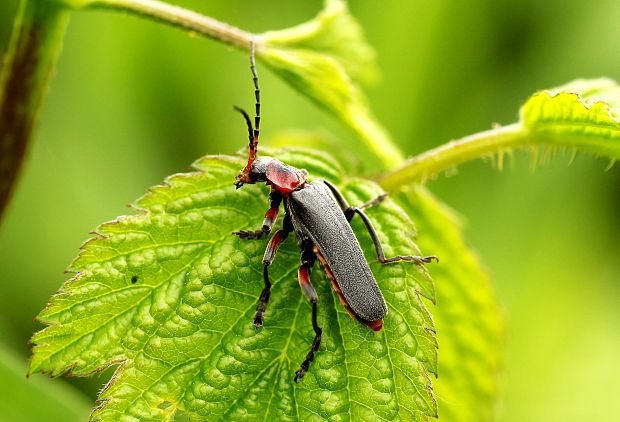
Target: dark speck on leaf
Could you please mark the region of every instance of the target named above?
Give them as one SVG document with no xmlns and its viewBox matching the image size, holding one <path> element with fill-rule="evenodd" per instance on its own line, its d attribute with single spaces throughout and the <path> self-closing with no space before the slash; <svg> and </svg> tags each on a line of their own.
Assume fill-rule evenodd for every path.
<svg viewBox="0 0 620 422">
<path fill-rule="evenodd" d="M 134 275 L 133 277 L 132 275 L 131 282 L 135 284 L 138 280 L 139 277 L 136 275 Z"/>
</svg>

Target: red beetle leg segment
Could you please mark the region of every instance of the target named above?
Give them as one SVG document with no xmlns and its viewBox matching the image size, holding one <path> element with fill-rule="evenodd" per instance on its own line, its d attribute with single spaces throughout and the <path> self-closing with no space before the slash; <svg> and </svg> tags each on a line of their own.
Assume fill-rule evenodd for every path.
<svg viewBox="0 0 620 422">
<path fill-rule="evenodd" d="M 268 232 L 270 231 L 274 224 L 277 218 L 279 211 L 279 203 L 276 207 L 272 207 L 266 212 L 265 217 L 263 222 L 263 226 L 262 230 Z"/>
<path fill-rule="evenodd" d="M 265 251 L 263 259 L 263 265 L 270 265 L 273 261 L 280 245 L 287 237 L 289 233 L 284 230 L 278 230 L 273 236 L 270 240 Z"/>
<path fill-rule="evenodd" d="M 299 283 L 302 291 L 306 297 L 312 304 L 312 323 L 315 334 L 311 348 L 306 357 L 296 372 L 294 379 L 296 383 L 306 374 L 319 349 L 322 337 L 322 329 L 319 327 L 317 319 L 318 312 L 317 307 L 318 296 L 314 288 L 311 283 L 309 275 L 309 269 L 314 263 L 314 256 L 311 249 L 306 244 L 303 248 L 302 256 L 302 265 L 299 269 L 298 273 Z"/>
<path fill-rule="evenodd" d="M 272 190 L 270 194 L 270 209 L 266 212 L 261 229 L 252 231 L 245 231 L 245 230 L 233 232 L 233 234 L 245 239 L 259 239 L 268 234 L 271 230 L 276 220 L 279 213 L 279 209 L 282 199 L 281 193 L 276 190 Z"/>
<path fill-rule="evenodd" d="M 298 276 L 300 287 L 305 297 L 312 303 L 317 302 L 318 298 L 316 291 L 311 283 L 308 270 L 305 266 L 301 266 L 298 271 Z"/>
</svg>

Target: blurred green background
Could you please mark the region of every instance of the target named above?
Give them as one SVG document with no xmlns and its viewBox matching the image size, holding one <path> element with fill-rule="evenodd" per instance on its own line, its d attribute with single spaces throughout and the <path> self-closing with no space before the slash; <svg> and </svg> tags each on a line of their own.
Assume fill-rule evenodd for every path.
<svg viewBox="0 0 620 422">
<path fill-rule="evenodd" d="M 125 206 L 171 173 L 185 171 L 193 160 L 206 153 L 232 153 L 246 143 L 244 122 L 230 110 L 233 104 L 251 107 L 252 95 L 246 55 L 221 44 L 129 16 L 105 12 L 84 12 L 73 15 L 60 61 L 17 192 L 0 229 L 0 340 L 1 380 L 25 377 L 31 333 L 41 327 L 32 320 L 67 277 L 63 272 L 91 231 L 100 223 L 130 211 Z M 471 163 L 459 168 L 457 177 L 440 176 L 428 187 L 465 217 L 468 241 L 482 258 L 494 282 L 509 323 L 500 421 L 619 421 L 620 349 L 620 168 L 604 171 L 607 161 L 580 155 L 569 165 L 569 154 L 558 154 L 550 164 L 531 170 L 529 154 L 517 153 L 513 164 L 500 173 L 486 162 Z M 555 86 L 575 78 L 607 76 L 620 81 L 620 2 L 549 0 L 438 2 L 351 2 L 350 7 L 363 26 L 370 44 L 375 47 L 383 79 L 368 89 L 372 107 L 406 153 L 415 154 L 455 138 L 490 128 L 493 122 L 505 124 L 517 121 L 518 106 L 537 89 Z M 0 397 L 20 397 L 11 401 L 0 400 L 0 419 L 21 420 L 19 408 L 46 409 L 46 400 L 56 402 L 57 413 L 43 412 L 36 420 L 83 420 L 110 371 L 90 378 L 47 380 L 38 374 L 20 389 L 4 392 L 10 383 L 0 382 Z M 282 28 L 310 19 L 322 7 L 319 0 L 301 2 L 232 0 L 208 3 L 196 0 L 177 3 L 254 32 Z M 291 128 L 341 130 L 335 122 L 259 65 L 264 110 L 262 132 L 265 145 L 279 130 Z M 18 0 L 0 1 L 0 47 L 5 50 Z"/>
</svg>

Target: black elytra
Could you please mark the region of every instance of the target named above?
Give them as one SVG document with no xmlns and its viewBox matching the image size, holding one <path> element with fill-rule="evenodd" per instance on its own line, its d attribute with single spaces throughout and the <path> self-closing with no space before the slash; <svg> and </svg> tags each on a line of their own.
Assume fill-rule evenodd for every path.
<svg viewBox="0 0 620 422">
<path fill-rule="evenodd" d="M 234 108 L 244 116 L 248 130 L 249 146 L 249 156 L 247 164 L 237 177 L 234 183 L 237 189 L 244 185 L 263 182 L 270 186 L 270 207 L 266 214 L 261 228 L 253 231 L 238 231 L 233 234 L 245 239 L 259 239 L 270 233 L 279 213 L 280 205 L 284 203 L 285 212 L 282 228 L 271 237 L 263 256 L 263 270 L 264 288 L 259 298 L 254 319 L 255 327 L 261 327 L 273 284 L 269 281 L 269 268 L 281 243 L 294 231 L 301 249 L 301 265 L 298 272 L 298 279 L 302 292 L 312 305 L 312 323 L 315 334 L 310 350 L 294 376 L 295 383 L 306 374 L 320 347 L 322 332 L 317 320 L 317 308 L 318 296 L 310 280 L 310 270 L 318 258 L 343 305 L 352 317 L 375 331 L 381 330 L 388 308 L 350 224 L 351 219 L 357 214 L 362 219 L 373 241 L 379 263 L 409 261 L 421 265 L 438 259 L 434 256 L 400 256 L 385 258 L 382 247 L 372 223 L 363 210 L 382 202 L 388 195 L 382 195 L 359 207 L 351 207 L 336 187 L 325 180 L 306 181 L 307 172 L 287 165 L 272 157 L 257 157 L 260 119 L 260 93 L 254 55 L 254 42 L 250 46 L 250 65 L 255 89 L 256 111 L 254 128 L 248 113 L 238 107 Z"/>
</svg>

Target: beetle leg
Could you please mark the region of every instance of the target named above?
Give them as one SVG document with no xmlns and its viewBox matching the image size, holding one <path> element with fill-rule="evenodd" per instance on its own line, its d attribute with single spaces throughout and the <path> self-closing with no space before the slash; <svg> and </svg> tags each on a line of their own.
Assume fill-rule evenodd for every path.
<svg viewBox="0 0 620 422">
<path fill-rule="evenodd" d="M 340 207 L 344 213 L 348 221 L 352 219 L 355 214 L 354 209 L 357 207 L 351 207 L 346 200 L 338 188 L 329 182 L 324 180 L 323 182 L 330 190 L 334 196 Z M 372 200 L 356 208 L 365 209 L 377 205 L 387 198 L 388 194 L 385 193 L 380 195 Z"/>
<path fill-rule="evenodd" d="M 270 207 L 265 216 L 261 229 L 252 231 L 241 231 L 233 232 L 232 234 L 244 239 L 259 239 L 268 234 L 269 234 L 277 218 L 281 202 L 283 198 L 281 193 L 273 188 L 270 194 Z"/>
<path fill-rule="evenodd" d="M 269 279 L 268 269 L 274 259 L 280 244 L 287 238 L 289 233 L 293 230 L 292 224 L 289 217 L 286 215 L 284 219 L 283 228 L 277 231 L 270 240 L 265 251 L 263 259 L 263 270 L 264 288 L 259 298 L 253 322 L 257 328 L 263 325 L 263 315 L 270 297 L 271 283 Z"/>
<path fill-rule="evenodd" d="M 435 256 L 420 257 L 422 256 L 397 256 L 389 258 L 385 258 L 382 246 L 374 228 L 370 220 L 362 210 L 377 205 L 387 198 L 388 194 L 383 194 L 364 204 L 358 207 L 351 207 L 338 189 L 328 181 L 322 181 L 330 190 L 344 213 L 347 220 L 349 223 L 356 214 L 360 215 L 372 239 L 375 246 L 376 252 L 379 262 L 384 263 L 390 263 L 402 261 L 410 261 L 419 264 L 429 263 L 434 260 L 438 262 L 438 258 Z"/>
<path fill-rule="evenodd" d="M 312 245 L 306 245 L 302 254 L 302 264 L 298 271 L 298 278 L 301 289 L 305 297 L 309 300 L 312 305 L 312 323 L 315 334 L 311 348 L 306 357 L 296 372 L 294 379 L 296 383 L 305 375 L 315 357 L 316 352 L 318 352 L 320 346 L 322 335 L 322 329 L 318 326 L 317 317 L 317 306 L 318 296 L 310 280 L 310 270 L 316 260 L 316 256 L 312 249 Z"/>
<path fill-rule="evenodd" d="M 388 194 L 387 193 L 383 193 L 370 201 L 356 208 L 362 209 L 366 209 L 374 206 L 379 204 L 385 200 L 388 196 Z"/>
<path fill-rule="evenodd" d="M 350 208 L 349 204 L 348 203 L 342 194 L 338 189 L 336 186 L 325 180 L 321 181 L 327 186 L 334 196 L 340 207 L 343 211 L 344 211 Z"/>
<path fill-rule="evenodd" d="M 440 260 L 435 256 L 404 256 L 400 255 L 390 258 L 386 258 L 384 254 L 383 249 L 377 234 L 369 218 L 362 210 L 362 207 L 350 207 L 344 212 L 349 222 L 355 214 L 359 215 L 362 219 L 371 237 L 374 244 L 378 260 L 383 264 L 404 261 L 414 262 L 418 264 L 431 263 L 434 259 L 437 263 Z M 374 205 L 373 202 L 380 198 L 380 197 L 364 205 L 372 204 L 370 206 Z"/>
</svg>

